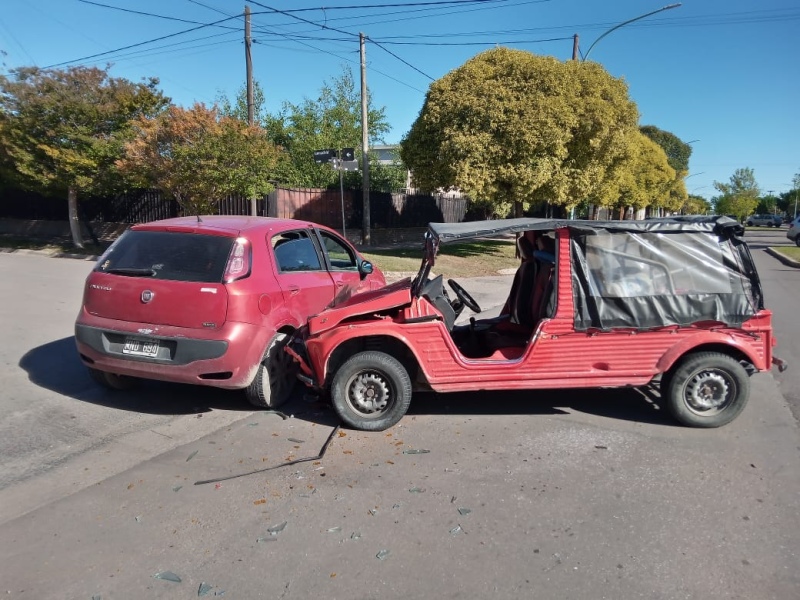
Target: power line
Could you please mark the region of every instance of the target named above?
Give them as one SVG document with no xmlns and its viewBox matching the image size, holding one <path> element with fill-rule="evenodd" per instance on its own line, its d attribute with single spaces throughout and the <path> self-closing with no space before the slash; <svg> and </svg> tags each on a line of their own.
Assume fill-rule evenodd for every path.
<svg viewBox="0 0 800 600">
<path fill-rule="evenodd" d="M 432 81 L 435 81 L 435 79 L 429 75 L 409 63 L 392 52 L 385 48 L 379 43 L 367 37 L 367 39 L 377 46 L 401 62 L 426 77 Z"/>
<path fill-rule="evenodd" d="M 240 18 L 238 16 L 228 17 L 224 19 L 178 32 L 122 47 L 117 49 L 83 57 L 50 65 L 43 68 L 48 69 L 71 64 L 77 62 L 81 62 L 108 55 L 132 48 L 138 47 L 162 40 L 167 39 L 195 31 L 234 19 Z"/>
</svg>

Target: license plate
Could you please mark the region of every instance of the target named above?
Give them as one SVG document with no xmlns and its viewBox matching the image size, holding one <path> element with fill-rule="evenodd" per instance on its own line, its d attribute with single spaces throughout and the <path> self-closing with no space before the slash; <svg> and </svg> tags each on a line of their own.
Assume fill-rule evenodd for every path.
<svg viewBox="0 0 800 600">
<path fill-rule="evenodd" d="M 125 354 L 134 356 L 153 357 L 157 356 L 159 348 L 159 340 L 145 340 L 133 338 L 126 338 L 124 344 L 122 351 Z"/>
</svg>

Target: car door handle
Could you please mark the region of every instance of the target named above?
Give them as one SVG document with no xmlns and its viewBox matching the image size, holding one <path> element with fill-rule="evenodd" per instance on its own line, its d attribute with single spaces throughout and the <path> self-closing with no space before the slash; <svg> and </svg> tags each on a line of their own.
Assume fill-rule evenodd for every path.
<svg viewBox="0 0 800 600">
<path fill-rule="evenodd" d="M 290 295 L 294 296 L 298 294 L 300 290 L 300 287 L 295 285 L 290 285 L 289 288 Z"/>
</svg>

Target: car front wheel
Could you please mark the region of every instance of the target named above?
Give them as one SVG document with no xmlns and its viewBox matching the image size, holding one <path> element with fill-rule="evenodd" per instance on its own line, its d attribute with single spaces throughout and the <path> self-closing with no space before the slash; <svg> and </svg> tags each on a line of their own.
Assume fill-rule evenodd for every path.
<svg viewBox="0 0 800 600">
<path fill-rule="evenodd" d="M 283 404 L 289 399 L 296 383 L 297 366 L 292 357 L 283 350 L 290 337 L 284 333 L 278 333 L 271 341 L 267 348 L 253 380 L 246 390 L 246 395 L 249 402 L 257 407 L 275 408 Z"/>
<path fill-rule="evenodd" d="M 742 412 L 749 398 L 749 377 L 743 366 L 733 358 L 724 354 L 712 352 L 705 352 L 688 355 L 671 371 L 662 388 L 662 393 L 668 410 L 676 420 L 687 426 L 710 428 L 722 426 L 732 421 Z"/>
<path fill-rule="evenodd" d="M 339 368 L 333 378 L 331 386 L 331 396 L 334 409 L 343 422 L 354 428 L 369 431 L 382 431 L 399 422 L 408 410 L 412 394 L 410 378 L 407 371 L 399 361 L 386 353 L 374 351 L 366 351 L 354 355 Z"/>
</svg>

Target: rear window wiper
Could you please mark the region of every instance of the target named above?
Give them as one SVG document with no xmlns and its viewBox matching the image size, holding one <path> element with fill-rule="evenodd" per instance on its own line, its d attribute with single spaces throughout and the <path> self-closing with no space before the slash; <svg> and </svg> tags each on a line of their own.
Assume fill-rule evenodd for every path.
<svg viewBox="0 0 800 600">
<path fill-rule="evenodd" d="M 151 268 L 130 268 L 120 267 L 118 268 L 110 268 L 102 272 L 106 273 L 130 276 L 135 277 L 152 277 L 156 275 L 156 271 Z"/>
</svg>

